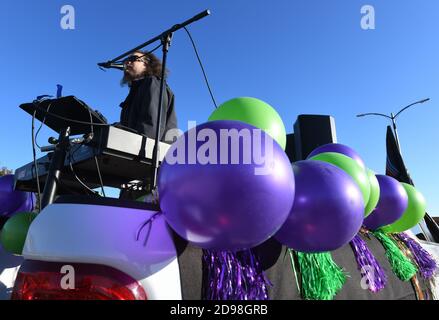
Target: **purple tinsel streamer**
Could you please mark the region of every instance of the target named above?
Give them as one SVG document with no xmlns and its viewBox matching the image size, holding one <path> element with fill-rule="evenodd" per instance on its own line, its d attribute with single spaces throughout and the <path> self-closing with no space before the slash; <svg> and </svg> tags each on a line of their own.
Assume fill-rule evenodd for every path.
<svg viewBox="0 0 439 320">
<path fill-rule="evenodd" d="M 427 251 L 415 240 L 409 236 L 405 233 L 400 233 L 396 235 L 407 247 L 413 255 L 415 261 L 423 278 L 427 279 L 433 276 L 437 268 L 437 263 Z"/>
<path fill-rule="evenodd" d="M 218 251 L 203 250 L 203 263 L 205 279 L 203 287 L 203 298 L 206 300 L 268 300 L 268 286 L 272 285 L 266 277 L 264 272 L 257 257 L 251 250 L 247 250 L 238 252 Z"/>
<path fill-rule="evenodd" d="M 375 293 L 381 290 L 386 286 L 387 280 L 387 276 L 382 268 L 368 247 L 365 241 L 357 234 L 354 238 L 350 243 L 351 246 L 354 252 L 358 267 L 363 277 L 366 276 L 366 280 L 370 291 Z M 367 269 L 372 267 L 372 270 Z"/>
</svg>

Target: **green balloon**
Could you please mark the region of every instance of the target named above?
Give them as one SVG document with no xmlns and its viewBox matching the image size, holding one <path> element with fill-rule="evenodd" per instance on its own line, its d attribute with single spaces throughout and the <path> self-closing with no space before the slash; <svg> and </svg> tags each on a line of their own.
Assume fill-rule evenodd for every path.
<svg viewBox="0 0 439 320">
<path fill-rule="evenodd" d="M 418 224 L 424 217 L 426 210 L 426 202 L 424 196 L 410 184 L 401 183 L 407 193 L 408 197 L 408 206 L 401 218 L 392 224 L 384 227 L 383 226 L 382 230 L 387 233 L 396 233 L 403 232 L 412 228 Z"/>
<path fill-rule="evenodd" d="M 241 97 L 232 99 L 222 104 L 212 113 L 208 119 L 209 121 L 222 120 L 234 120 L 243 122 L 254 126 L 263 130 L 268 134 L 285 150 L 286 142 L 286 131 L 285 126 L 280 116 L 275 109 L 265 102 L 255 98 L 249 97 Z"/>
<path fill-rule="evenodd" d="M 24 245 L 29 227 L 32 222 L 37 214 L 32 212 L 19 212 L 7 220 L 0 234 L 0 242 L 5 250 L 9 252 L 17 255 L 21 255 Z"/>
<path fill-rule="evenodd" d="M 338 167 L 343 170 L 352 177 L 359 187 L 363 196 L 365 207 L 368 202 L 370 195 L 370 184 L 366 170 L 359 165 L 356 161 L 349 157 L 345 155 L 339 153 L 331 152 L 326 152 L 314 156 L 309 160 L 316 160 L 326 162 L 334 165 Z"/>
<path fill-rule="evenodd" d="M 365 208 L 365 217 L 366 217 L 371 214 L 374 209 L 375 209 L 380 197 L 380 189 L 378 181 L 375 174 L 376 173 L 369 169 L 366 169 L 370 185 L 370 196 Z"/>
</svg>

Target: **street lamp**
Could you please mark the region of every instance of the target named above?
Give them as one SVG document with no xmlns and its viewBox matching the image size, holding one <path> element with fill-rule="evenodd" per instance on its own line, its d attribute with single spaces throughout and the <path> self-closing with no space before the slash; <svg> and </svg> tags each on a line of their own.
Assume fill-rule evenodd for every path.
<svg viewBox="0 0 439 320">
<path fill-rule="evenodd" d="M 421 104 L 426 102 L 430 100 L 430 97 L 425 99 L 414 102 L 403 108 L 395 114 L 391 113 L 390 116 L 384 114 L 378 113 L 372 113 L 358 114 L 357 117 L 361 117 L 373 115 L 376 116 L 381 116 L 389 119 L 392 121 L 393 129 L 394 131 L 398 149 L 401 154 L 401 151 L 399 139 L 397 131 L 396 122 L 396 118 L 403 112 L 409 108 L 417 104 Z"/>
<path fill-rule="evenodd" d="M 398 150 L 401 155 L 401 151 L 399 139 L 397 131 L 396 122 L 396 118 L 403 112 L 409 108 L 417 104 L 421 104 L 426 102 L 430 100 L 430 97 L 425 99 L 414 102 L 403 108 L 395 114 L 391 113 L 390 116 L 384 114 L 378 113 L 372 113 L 358 114 L 357 117 L 372 116 L 372 115 L 377 116 L 381 116 L 390 119 L 392 122 L 393 128 L 395 135 Z M 426 231 L 423 226 L 421 222 L 420 221 L 419 225 L 425 237 L 430 241 L 432 241 L 431 233 Z"/>
</svg>

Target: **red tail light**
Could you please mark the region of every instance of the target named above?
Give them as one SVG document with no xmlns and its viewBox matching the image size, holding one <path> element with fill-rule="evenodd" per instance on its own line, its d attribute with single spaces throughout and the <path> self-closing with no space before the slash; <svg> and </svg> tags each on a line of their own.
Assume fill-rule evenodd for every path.
<svg viewBox="0 0 439 320">
<path fill-rule="evenodd" d="M 17 276 L 11 299 L 16 300 L 147 300 L 146 294 L 143 288 L 136 280 L 125 274 L 113 268 L 99 265 L 82 264 L 60 263 L 45 262 L 26 260 L 22 265 Z M 69 288 L 63 288 L 63 278 L 68 275 L 61 269 L 67 265 L 72 266 L 74 282 L 74 286 L 69 282 Z"/>
</svg>

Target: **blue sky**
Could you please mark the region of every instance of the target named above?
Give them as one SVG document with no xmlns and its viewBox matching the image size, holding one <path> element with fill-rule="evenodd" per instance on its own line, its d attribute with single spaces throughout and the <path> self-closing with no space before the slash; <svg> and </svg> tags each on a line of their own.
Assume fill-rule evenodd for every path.
<svg viewBox="0 0 439 320">
<path fill-rule="evenodd" d="M 391 113 L 420 98 L 431 97 L 430 102 L 411 109 L 401 116 L 398 123 L 403 155 L 418 188 L 426 197 L 430 214 L 439 215 L 439 199 L 436 192 L 439 173 L 437 166 L 439 153 L 435 141 L 439 136 L 439 97 L 437 93 L 439 69 L 439 43 L 437 39 L 439 4 L 437 0 L 378 1 L 358 0 L 233 0 L 91 1 L 43 1 L 3 0 L 0 15 L 0 29 L 2 72 L 0 79 L 0 93 L 3 123 L 0 127 L 0 165 L 14 169 L 32 160 L 30 116 L 17 107 L 20 103 L 32 101 L 37 95 L 55 94 L 57 82 L 64 86 L 64 95 L 75 95 L 103 113 L 111 123 L 119 120 L 119 103 L 126 97 L 127 89 L 119 85 L 120 71 L 101 72 L 95 63 L 107 60 L 145 41 L 176 23 L 181 22 L 207 8 L 211 9 L 212 15 L 190 27 L 209 77 L 216 99 L 220 103 L 237 96 L 251 96 L 259 98 L 274 106 L 285 122 L 287 132 L 291 132 L 294 121 L 299 114 L 329 114 L 335 117 L 339 142 L 353 147 L 362 156 L 368 167 L 383 174 L 385 166 L 385 132 L 387 123 L 384 118 L 355 118 L 356 114 L 366 112 Z M 187 35 L 181 31 L 175 34 L 169 56 L 170 85 L 176 96 L 176 106 L 181 130 L 187 129 L 187 120 L 205 122 L 214 109 Z M 376 30 L 363 30 L 360 25 L 362 5 L 373 5 L 376 15 Z M 60 26 L 62 5 L 74 5 L 76 17 L 74 30 L 63 30 Z M 38 138 L 41 145 L 53 132 L 46 127 Z"/>
</svg>

